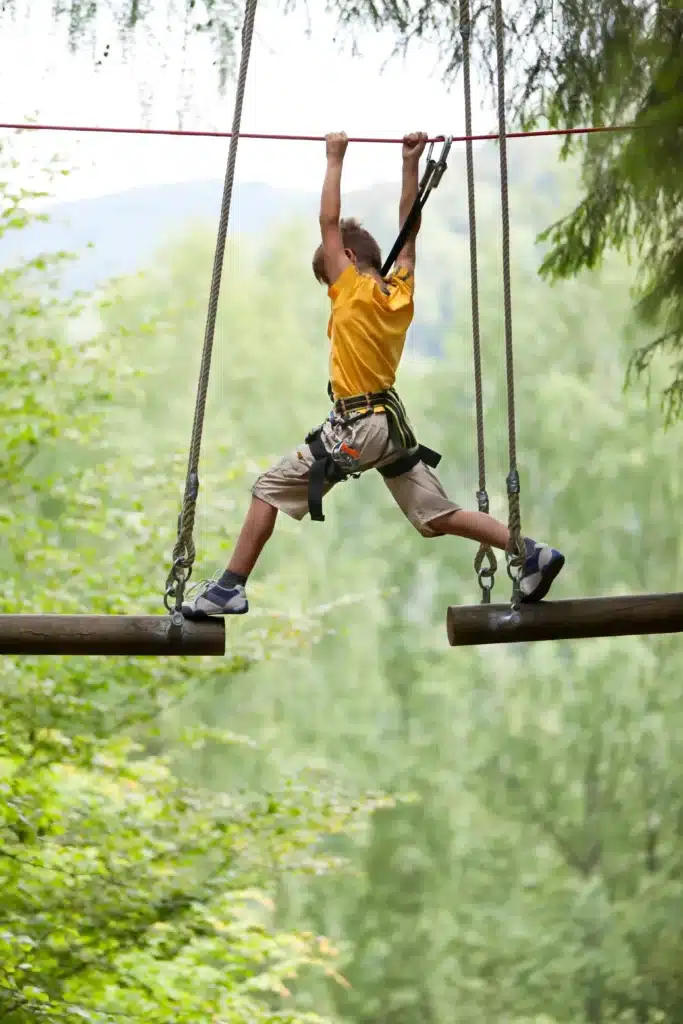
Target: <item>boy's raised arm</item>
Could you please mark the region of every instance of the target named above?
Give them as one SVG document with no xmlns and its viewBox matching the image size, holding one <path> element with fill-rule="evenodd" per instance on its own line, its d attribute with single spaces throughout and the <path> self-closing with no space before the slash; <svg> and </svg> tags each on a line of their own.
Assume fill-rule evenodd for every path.
<svg viewBox="0 0 683 1024">
<path fill-rule="evenodd" d="M 331 286 L 351 262 L 345 252 L 340 228 L 341 202 L 341 179 L 344 155 L 348 144 L 346 133 L 331 133 L 326 136 L 326 146 L 327 166 L 322 190 L 319 219 L 325 268 L 328 281 Z"/>
<path fill-rule="evenodd" d="M 418 194 L 419 182 L 419 162 L 428 138 L 427 134 L 418 132 L 404 136 L 402 151 L 403 168 L 402 173 L 402 189 L 399 207 L 399 230 L 403 227 Z M 413 273 L 415 269 L 416 255 L 416 238 L 421 225 L 421 217 L 418 217 L 396 260 L 396 266 Z"/>
</svg>

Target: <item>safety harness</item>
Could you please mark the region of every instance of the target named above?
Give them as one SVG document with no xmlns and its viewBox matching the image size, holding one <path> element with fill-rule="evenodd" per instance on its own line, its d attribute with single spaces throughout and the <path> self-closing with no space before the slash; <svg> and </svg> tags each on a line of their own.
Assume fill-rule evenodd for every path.
<svg viewBox="0 0 683 1024">
<path fill-rule="evenodd" d="M 386 465 L 376 468 L 386 478 L 395 478 L 408 472 L 421 461 L 434 469 L 439 463 L 442 455 L 418 442 L 408 420 L 405 408 L 396 391 L 392 388 L 384 391 L 367 393 L 336 401 L 328 418 L 331 422 L 346 426 L 381 410 L 387 414 L 390 439 L 403 453 Z M 308 499 L 309 513 L 312 520 L 321 522 L 325 519 L 322 507 L 325 483 L 336 483 L 344 481 L 350 477 L 357 478 L 362 474 L 357 468 L 361 453 L 342 441 L 338 442 L 331 451 L 327 450 L 322 440 L 323 423 L 310 432 L 305 438 L 314 460 L 309 475 Z"/>
</svg>

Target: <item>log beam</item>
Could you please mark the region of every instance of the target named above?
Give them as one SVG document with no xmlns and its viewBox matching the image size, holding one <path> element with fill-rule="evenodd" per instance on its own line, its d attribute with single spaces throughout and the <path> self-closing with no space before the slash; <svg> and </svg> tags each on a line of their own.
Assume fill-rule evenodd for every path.
<svg viewBox="0 0 683 1024">
<path fill-rule="evenodd" d="M 509 605 L 499 604 L 449 607 L 447 613 L 447 632 L 450 646 L 460 646 L 634 635 L 660 634 L 683 631 L 683 593 L 667 593 L 593 598 L 522 604 L 518 612 L 512 612 Z"/>
<path fill-rule="evenodd" d="M 7 615 L 0 615 L 0 654 L 39 655 L 175 656 L 220 655 L 225 654 L 225 626 L 222 618 L 199 622 L 185 621 L 177 632 L 172 629 L 171 616 L 85 615 Z"/>
</svg>

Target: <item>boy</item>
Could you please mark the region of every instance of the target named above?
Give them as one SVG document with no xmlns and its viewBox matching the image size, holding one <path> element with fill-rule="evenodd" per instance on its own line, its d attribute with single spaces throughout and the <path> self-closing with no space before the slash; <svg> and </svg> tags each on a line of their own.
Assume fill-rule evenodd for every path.
<svg viewBox="0 0 683 1024">
<path fill-rule="evenodd" d="M 196 584 L 194 597 L 182 606 L 186 619 L 247 613 L 246 582 L 274 528 L 279 509 L 299 521 L 308 511 L 321 520 L 321 497 L 344 477 L 376 467 L 384 476 L 388 489 L 411 524 L 425 537 L 456 535 L 505 550 L 509 542 L 508 528 L 485 513 L 464 510 L 448 498 L 432 468 L 420 460 L 417 444 L 393 385 L 412 317 L 418 220 L 398 256 L 392 273 L 384 280 L 381 275 L 381 252 L 374 238 L 355 220 L 341 220 L 341 174 L 348 139 L 343 132 L 326 136 L 327 167 L 321 196 L 320 217 L 321 244 L 312 258 L 315 277 L 327 286 L 332 306 L 328 329 L 330 341 L 330 381 L 335 407 L 325 423 L 302 444 L 256 480 L 252 490 L 252 501 L 226 572 L 217 580 Z M 528 602 L 542 600 L 564 563 L 564 556 L 554 549 L 525 538 L 526 556 L 521 579 L 522 599 Z M 405 136 L 402 151 L 403 170 L 399 217 L 402 226 L 418 193 L 419 162 L 428 138 L 423 132 Z"/>
</svg>

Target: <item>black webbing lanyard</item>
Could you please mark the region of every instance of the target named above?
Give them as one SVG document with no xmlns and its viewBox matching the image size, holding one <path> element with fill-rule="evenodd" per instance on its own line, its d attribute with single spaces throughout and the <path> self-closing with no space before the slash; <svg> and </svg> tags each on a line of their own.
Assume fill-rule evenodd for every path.
<svg viewBox="0 0 683 1024">
<path fill-rule="evenodd" d="M 447 168 L 447 159 L 452 143 L 452 136 L 447 136 L 444 141 L 441 153 L 437 161 L 433 158 L 434 142 L 430 143 L 425 170 L 419 184 L 417 196 L 393 246 L 382 267 L 381 273 L 384 278 L 393 265 L 421 213 L 432 190 L 437 187 Z"/>
</svg>

